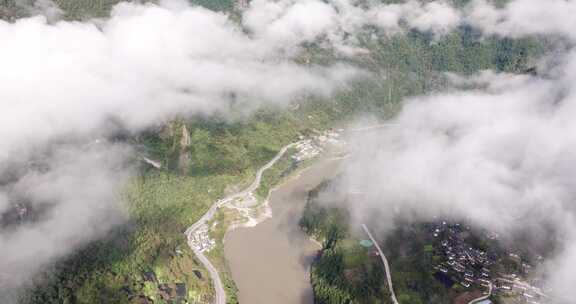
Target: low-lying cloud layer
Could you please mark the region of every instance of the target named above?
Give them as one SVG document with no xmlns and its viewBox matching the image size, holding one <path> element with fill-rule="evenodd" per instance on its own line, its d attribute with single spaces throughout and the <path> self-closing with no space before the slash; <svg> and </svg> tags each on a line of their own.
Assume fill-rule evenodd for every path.
<svg viewBox="0 0 576 304">
<path fill-rule="evenodd" d="M 326 66 L 302 65 L 295 63 L 304 43 L 312 43 L 345 54 L 354 54 L 358 49 L 354 36 L 369 27 L 376 27 L 382 35 L 396 34 L 411 28 L 443 35 L 459 24 L 461 16 L 443 0 L 424 4 L 413 0 L 403 4 L 358 6 L 355 1 L 341 0 L 330 1 L 308 0 L 252 1 L 238 23 L 227 15 L 192 6 L 185 1 L 162 1 L 158 4 L 119 3 L 108 18 L 81 22 L 57 21 L 62 11 L 50 0 L 20 0 L 15 3 L 20 11 L 41 15 L 8 22 L 0 21 L 0 41 L 4 42 L 0 51 L 0 104 L 2 108 L 0 123 L 0 140 L 4 146 L 0 153 L 0 212 L 8 223 L 24 216 L 31 210 L 40 214 L 39 218 L 24 225 L 5 227 L 0 230 L 0 290 L 21 286 L 45 264 L 69 253 L 79 245 L 100 236 L 122 220 L 119 204 L 119 194 L 130 171 L 124 166 L 129 154 L 127 147 L 94 140 L 106 136 L 111 121 L 133 133 L 177 116 L 248 111 L 266 103 L 284 105 L 303 95 L 314 94 L 327 97 L 363 73 L 343 63 Z"/>
<path fill-rule="evenodd" d="M 481 28 L 486 34 L 496 34 L 513 37 L 521 37 L 527 35 L 557 35 L 567 37 L 571 39 L 576 39 L 574 31 L 576 24 L 576 20 L 570 17 L 576 13 L 576 6 L 574 2 L 569 0 L 551 0 L 547 1 L 529 0 L 517 0 L 511 1 L 504 9 L 499 9 L 490 4 L 488 0 L 474 0 L 468 10 L 469 15 L 468 19 L 470 23 Z"/>
<path fill-rule="evenodd" d="M 2 217 L 0 231 L 0 302 L 9 303 L 14 300 L 10 291 L 23 284 L 44 265 L 71 252 L 74 248 L 105 233 L 125 218 L 120 207 L 120 193 L 131 171 L 125 164 L 132 154 L 129 148 L 98 139 L 106 136 L 111 121 L 133 133 L 169 120 L 176 116 L 247 111 L 265 103 L 283 105 L 305 94 L 328 96 L 359 74 L 357 70 L 347 65 L 317 66 L 296 64 L 293 58 L 298 55 L 299 41 L 279 41 L 249 36 L 240 26 L 224 14 L 190 6 L 183 1 L 168 1 L 159 5 L 123 3 L 116 6 L 108 19 L 81 22 L 49 21 L 43 16 L 19 19 L 12 23 L 0 21 L 0 67 L 0 104 L 2 108 L 0 124 L 0 213 Z M 54 7 L 33 1 L 29 9 L 53 12 Z M 36 219 L 16 225 L 12 224 L 30 216 L 30 210 L 34 210 Z"/>
<path fill-rule="evenodd" d="M 5 217 L 2 222 L 18 222 L 32 210 L 40 215 L 35 220 L 19 225 L 9 225 L 0 229 L 0 295 L 10 295 L 5 290 L 23 285 L 42 266 L 69 253 L 78 246 L 104 234 L 123 219 L 119 206 L 119 194 L 130 172 L 125 163 L 131 153 L 127 147 L 96 140 L 107 136 L 110 122 L 134 133 L 178 116 L 248 111 L 264 104 L 286 105 L 295 98 L 310 94 L 327 97 L 364 73 L 349 65 L 339 64 L 323 66 L 297 64 L 295 58 L 299 56 L 303 43 L 317 43 L 323 47 L 352 55 L 358 43 L 350 38 L 368 26 L 375 26 L 385 34 L 394 34 L 410 27 L 442 33 L 454 27 L 459 17 L 445 2 L 423 4 L 413 1 L 401 5 L 371 6 L 360 8 L 352 2 L 343 0 L 329 2 L 309 0 L 253 1 L 243 14 L 241 22 L 234 21 L 227 15 L 192 6 L 185 1 L 161 1 L 157 4 L 120 3 L 113 10 L 109 18 L 79 22 L 57 20 L 62 13 L 50 0 L 20 0 L 16 2 L 19 10 L 35 16 L 10 22 L 0 21 L 0 41 L 4 42 L 0 51 L 0 104 L 2 108 L 0 123 L 0 140 L 4 146 L 0 153 L 0 214 Z M 11 301 L 0 296 L 0 302 Z"/>
<path fill-rule="evenodd" d="M 380 34 L 388 35 L 397 34 L 407 30 L 414 29 L 438 35 L 446 34 L 457 27 L 461 22 L 462 17 L 460 12 L 443 1 L 435 1 L 424 3 L 414 0 L 399 4 L 388 4 L 370 3 L 370 5 L 361 5 L 360 1 L 340 0 L 328 1 L 302 0 L 282 0 L 278 1 L 260 0 L 253 0 L 244 15 L 243 24 L 253 32 L 255 36 L 283 44 L 296 42 L 311 42 L 323 37 L 325 42 L 338 51 L 348 54 L 353 54 L 356 50 L 356 35 L 364 32 L 368 26 L 378 29 Z"/>
<path fill-rule="evenodd" d="M 0 244 L 2 248 L 0 252 L 0 291 L 0 301 L 7 303 L 4 297 L 5 288 L 17 287 L 51 259 L 69 253 L 70 249 L 82 244 L 94 237 L 101 237 L 114 225 L 124 221 L 124 215 L 118 201 L 120 184 L 126 182 L 132 170 L 124 163 L 130 151 L 125 147 L 117 145 L 94 144 L 82 146 L 68 145 L 49 152 L 42 158 L 42 168 L 26 172 L 15 181 L 0 189 L 4 202 L 9 198 L 18 201 L 18 207 L 9 214 L 3 214 L 9 220 L 21 222 L 18 226 L 6 226 L 0 235 Z M 33 206 L 33 216 L 29 208 L 24 210 L 24 206 Z"/>
<path fill-rule="evenodd" d="M 456 88 L 448 92 L 409 99 L 391 127 L 356 137 L 351 159 L 347 162 L 342 187 L 346 193 L 360 193 L 362 198 L 353 202 L 351 209 L 357 222 L 365 220 L 377 210 L 386 217 L 379 222 L 390 223 L 398 212 L 406 212 L 420 219 L 430 219 L 434 216 L 447 215 L 470 220 L 483 227 L 510 235 L 521 232 L 545 233 L 547 227 L 552 227 L 557 235 L 547 235 L 548 239 L 558 237 L 558 254 L 545 268 L 548 278 L 547 287 L 554 303 L 572 303 L 576 278 L 576 141 L 576 50 L 571 49 L 557 54 L 553 65 L 540 65 L 538 76 L 498 74 L 488 71 L 467 79 L 452 76 Z M 571 43 L 575 42 L 572 12 L 576 9 L 576 1 L 546 1 L 516 0 L 499 10 L 483 1 L 474 1 L 466 22 L 475 25 L 487 35 L 493 34 L 515 37 L 531 35 L 553 35 Z M 465 90 L 457 89 L 462 85 L 474 88 Z"/>
<path fill-rule="evenodd" d="M 475 1 L 463 10 L 452 8 L 447 1 L 408 1 L 399 5 L 345 0 L 253 0 L 238 23 L 225 15 L 174 0 L 153 4 L 120 3 L 107 19 L 81 22 L 57 21 L 58 9 L 49 1 L 31 1 L 28 10 L 48 14 L 50 21 L 44 16 L 20 19 L 12 23 L 0 21 L 0 106 L 0 141 L 4 145 L 0 153 L 0 214 L 17 200 L 32 204 L 36 210 L 47 210 L 37 222 L 0 231 L 0 289 L 20 286 L 43 265 L 70 252 L 77 246 L 105 233 L 122 219 L 117 196 L 130 172 L 125 165 L 130 148 L 104 141 L 94 144 L 94 139 L 106 134 L 108 121 L 116 121 L 133 133 L 178 116 L 254 109 L 265 103 L 284 105 L 305 94 L 328 96 L 363 73 L 347 65 L 316 66 L 295 64 L 303 43 L 312 43 L 350 56 L 359 51 L 356 34 L 394 35 L 413 29 L 441 36 L 463 24 L 472 24 L 488 34 L 518 36 L 550 33 L 573 40 L 569 13 L 575 9 L 572 1 L 518 0 L 501 10 L 484 1 Z M 543 214 L 557 222 L 567 240 L 573 239 L 572 198 L 572 129 L 574 68 L 576 57 L 569 53 L 560 66 L 546 70 L 546 77 L 536 77 L 486 74 L 472 82 L 483 82 L 484 89 L 412 99 L 397 120 L 398 127 L 370 136 L 350 166 L 346 176 L 374 196 L 356 208 L 359 216 L 368 208 L 414 207 L 429 216 L 441 208 L 474 218 L 478 223 L 493 224 L 503 230 L 522 228 L 521 218 L 530 219 Z M 552 286 L 559 290 L 576 284 L 567 263 L 576 259 L 576 246 L 568 246 L 559 259 Z"/>
<path fill-rule="evenodd" d="M 222 14 L 212 12 L 201 8 L 128 4 L 124 3 L 115 8 L 110 19 L 99 23 L 60 22 L 48 25 L 42 16 L 19 20 L 14 23 L 0 23 L 0 40 L 9 42 L 0 49 L 0 80 L 3 84 L 0 90 L 0 100 L 7 104 L 3 109 L 3 118 L 0 124 L 0 137 L 10 150 L 1 152 L 0 160 L 8 153 L 32 142 L 37 143 L 43 140 L 69 132 L 82 134 L 99 128 L 104 120 L 114 118 L 121 120 L 129 129 L 138 129 L 176 114 L 226 112 L 230 107 L 230 94 L 234 93 L 241 104 L 245 103 L 252 107 L 264 102 L 282 104 L 304 93 L 330 94 L 336 87 L 352 77 L 356 71 L 347 66 L 307 67 L 296 65 L 283 55 L 282 49 L 297 48 L 296 44 L 278 44 L 265 39 L 254 39 L 243 33 L 239 27 Z"/>
</svg>

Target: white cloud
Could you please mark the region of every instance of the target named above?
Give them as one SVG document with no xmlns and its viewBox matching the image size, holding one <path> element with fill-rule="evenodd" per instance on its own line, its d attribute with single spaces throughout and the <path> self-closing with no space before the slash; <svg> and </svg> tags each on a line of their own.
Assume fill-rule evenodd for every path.
<svg viewBox="0 0 576 304">
<path fill-rule="evenodd" d="M 48 22 L 44 16 L 21 19 L 11 23 L 0 21 L 0 67 L 0 118 L 0 177 L 3 186 L 0 190 L 0 210 L 4 211 L 8 204 L 24 199 L 31 202 L 33 211 L 47 207 L 46 213 L 36 222 L 0 231 L 0 302 L 6 303 L 6 288 L 22 286 L 41 266 L 69 253 L 80 245 L 102 235 L 124 219 L 118 205 L 118 196 L 130 172 L 124 165 L 130 153 L 124 147 L 108 144 L 84 145 L 107 132 L 106 127 L 110 120 L 116 121 L 133 133 L 178 116 L 219 112 L 224 113 L 230 110 L 230 93 L 235 93 L 240 111 L 249 111 L 263 104 L 285 105 L 304 94 L 328 96 L 360 74 L 357 70 L 346 65 L 320 66 L 297 65 L 293 59 L 297 52 L 287 54 L 288 49 L 297 50 L 299 41 L 269 37 L 251 37 L 226 15 L 187 5 L 182 1 L 164 1 L 162 5 L 126 3 L 117 4 L 109 19 L 80 22 Z M 293 15 L 288 22 L 295 22 L 304 30 L 318 25 L 313 21 L 297 20 L 299 15 Z M 29 161 L 42 156 L 43 169 L 35 169 Z"/>
<path fill-rule="evenodd" d="M 461 16 L 459 11 L 445 2 L 441 1 L 429 2 L 424 4 L 414 1 L 410 1 L 404 9 L 405 13 L 405 19 L 410 26 L 421 31 L 429 31 L 438 35 L 445 34 L 455 29 L 461 22 Z"/>
<path fill-rule="evenodd" d="M 509 235 L 521 232 L 546 233 L 546 227 L 555 227 L 558 251 L 557 256 L 546 264 L 547 290 L 553 297 L 551 301 L 555 303 L 573 303 L 571 289 L 576 285 L 575 248 L 572 244 L 576 235 L 576 127 L 576 51 L 572 48 L 567 50 L 558 50 L 553 66 L 541 66 L 537 76 L 500 74 L 484 72 L 470 78 L 452 76 L 455 85 L 475 88 L 463 91 L 455 88 L 447 92 L 408 99 L 400 114 L 392 122 L 396 126 L 355 138 L 353 156 L 346 166 L 342 187 L 344 192 L 363 192 L 362 200 L 356 200 L 350 208 L 358 221 L 371 217 L 375 209 L 381 211 L 380 222 L 390 222 L 399 211 L 406 211 L 422 219 L 430 219 L 436 215 L 449 215 L 471 220 L 480 226 Z M 469 9 L 466 21 L 478 27 L 487 35 L 495 34 L 512 37 L 522 37 L 532 35 L 553 35 L 573 43 L 575 39 L 573 11 L 576 7 L 573 1 L 542 1 L 516 0 L 502 8 L 495 8 L 483 1 L 475 1 Z"/>
<path fill-rule="evenodd" d="M 5 118 L 0 121 L 0 138 L 12 149 L 68 132 L 86 132 L 98 128 L 103 121 L 111 116 L 120 117 L 130 128 L 140 128 L 176 114 L 203 113 L 226 110 L 229 103 L 225 93 L 235 92 L 243 102 L 249 100 L 252 107 L 265 102 L 282 104 L 305 92 L 327 95 L 356 74 L 352 68 L 343 66 L 323 67 L 309 67 L 299 66 L 277 52 L 276 41 L 249 38 L 224 15 L 199 8 L 189 8 L 175 11 L 164 7 L 123 3 L 116 7 L 111 19 L 98 25 L 91 23 L 64 22 L 48 25 L 42 17 L 23 19 L 13 23 L 0 23 L 0 41 L 11 41 L 0 49 L 0 80 L 4 85 L 0 88 L 0 102 L 3 106 Z"/>
<path fill-rule="evenodd" d="M 310 0 L 273 2 L 264 0 L 257 0 L 252 2 L 250 8 L 244 15 L 244 24 L 255 33 L 256 37 L 260 37 L 269 40 L 275 41 L 283 46 L 290 45 L 296 45 L 303 42 L 312 42 L 332 31 L 336 28 L 338 19 L 337 13 L 333 6 L 321 1 Z"/>
<path fill-rule="evenodd" d="M 473 25 L 481 29 L 488 34 L 498 34 L 506 36 L 517 37 L 539 34 L 542 35 L 565 35 L 572 39 L 576 38 L 573 30 L 576 26 L 576 21 L 573 17 L 576 12 L 576 2 L 563 0 L 549 0 L 545 1 L 533 0 L 514 0 L 507 4 L 501 9 L 497 8 L 489 2 L 485 0 L 474 0 L 468 9 L 469 11 L 466 19 Z"/>
<path fill-rule="evenodd" d="M 25 174 L 7 190 L 8 195 L 31 202 L 27 212 L 34 210 L 38 219 L 34 222 L 26 222 L 13 231 L 5 230 L 0 233 L 0 269 L 0 291 L 4 292 L 22 284 L 42 266 L 56 258 L 68 254 L 70 250 L 96 237 L 101 237 L 115 225 L 123 221 L 125 217 L 119 205 L 120 189 L 119 184 L 125 183 L 131 171 L 123 165 L 129 152 L 125 147 L 114 145 L 101 145 L 80 147 L 72 145 L 58 149 L 45 159 L 49 168 L 42 171 L 34 170 Z M 0 292 L 0 299 L 3 303 L 7 301 Z"/>
<path fill-rule="evenodd" d="M 397 211 L 402 210 L 423 219 L 446 215 L 470 220 L 483 227 L 507 235 L 530 230 L 543 231 L 542 225 L 552 225 L 559 233 L 560 247 L 569 242 L 575 231 L 576 167 L 576 124 L 572 118 L 576 115 L 576 97 L 572 88 L 563 87 L 562 81 L 525 77 L 497 75 L 486 88 L 477 91 L 448 93 L 410 99 L 398 117 L 391 122 L 397 125 L 384 131 L 357 137 L 351 146 L 355 147 L 352 159 L 346 163 L 343 191 L 361 191 L 365 195 L 350 207 L 357 221 L 368 218 L 377 209 L 382 211 L 381 222 L 391 222 Z M 564 286 L 576 284 L 574 269 L 568 262 L 574 258 L 569 252 L 564 252 L 565 257 L 555 261 L 572 271 L 564 271 L 561 280 L 557 271 L 551 271 L 550 289 L 561 299 L 568 300 L 556 282 L 564 282 Z"/>
<path fill-rule="evenodd" d="M 460 11 L 443 1 L 435 1 L 424 3 L 414 0 L 399 4 L 384 4 L 370 3 L 362 6 L 359 1 L 349 0 L 334 0 L 330 1 L 310 0 L 282 0 L 278 1 L 260 0 L 251 1 L 248 9 L 244 14 L 243 23 L 257 37 L 278 42 L 280 47 L 292 46 L 304 42 L 311 42 L 324 41 L 329 46 L 346 54 L 356 46 L 355 35 L 361 33 L 368 26 L 377 27 L 382 35 L 393 35 L 409 29 L 415 29 L 426 32 L 430 32 L 437 37 L 446 34 L 457 27 L 463 21 Z"/>
<path fill-rule="evenodd" d="M 428 31 L 437 36 L 445 34 L 463 22 L 463 15 L 443 1 L 422 3 L 414 0 L 401 4 L 377 4 L 361 7 L 354 0 L 281 0 L 277 1 L 253 0 L 238 25 L 225 15 L 190 6 L 183 1 L 161 1 L 161 5 L 126 3 L 119 4 L 108 19 L 83 22 L 47 22 L 45 17 L 33 17 L 10 23 L 0 21 L 0 80 L 0 140 L 5 148 L 0 151 L 0 176 L 7 172 L 13 162 L 20 162 L 44 149 L 50 141 L 71 135 L 88 140 L 112 118 L 117 119 L 133 132 L 178 115 L 224 112 L 230 108 L 229 93 L 234 92 L 243 108 L 253 109 L 264 103 L 282 104 L 307 93 L 327 96 L 360 74 L 353 68 L 343 65 L 323 67 L 298 65 L 291 59 L 299 54 L 301 42 L 314 42 L 346 53 L 355 48 L 354 35 L 373 25 L 384 35 L 398 34 L 408 29 Z M 375 196 L 357 205 L 358 216 L 371 208 L 414 208 L 425 215 L 433 214 L 439 209 L 472 216 L 478 222 L 506 230 L 517 226 L 519 216 L 532 219 L 533 214 L 545 214 L 561 223 L 571 223 L 572 167 L 576 128 L 571 121 L 576 113 L 572 92 L 574 56 L 568 56 L 565 67 L 554 72 L 554 80 L 486 73 L 474 80 L 463 80 L 481 84 L 487 91 L 461 92 L 418 98 L 411 101 L 397 120 L 399 127 L 369 138 L 350 166 L 347 176 L 355 186 L 360 184 Z M 47 172 L 20 172 L 16 181 L 10 182 L 11 189 L 0 189 L 0 211 L 13 191 L 23 192 L 40 203 L 57 201 L 54 212 L 37 226 L 20 230 L 15 234 L 0 233 L 0 269 L 8 269 L 14 276 L 9 283 L 16 285 L 22 282 L 41 265 L 67 253 L 78 245 L 104 233 L 122 218 L 114 218 L 99 225 L 116 206 L 116 195 L 127 175 L 116 169 L 126 161 L 126 148 L 110 145 L 95 147 L 72 146 L 56 151 L 46 159 L 51 165 Z M 538 1 L 518 0 L 503 10 L 496 10 L 480 0 L 470 9 L 465 19 L 490 33 L 513 36 L 540 33 L 552 33 L 572 37 L 572 2 L 552 0 L 549 11 L 540 14 L 537 8 L 544 9 Z M 567 271 L 563 281 L 576 283 Z M 567 262 L 574 257 L 566 250 Z"/>
</svg>

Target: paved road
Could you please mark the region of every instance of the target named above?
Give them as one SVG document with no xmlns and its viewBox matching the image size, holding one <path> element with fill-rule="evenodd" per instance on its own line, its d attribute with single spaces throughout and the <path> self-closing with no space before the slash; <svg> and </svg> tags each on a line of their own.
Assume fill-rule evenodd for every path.
<svg viewBox="0 0 576 304">
<path fill-rule="evenodd" d="M 493 288 L 493 286 L 491 282 L 489 285 L 489 290 L 488 294 L 477 298 L 470 301 L 468 304 L 473 304 L 478 303 L 489 298 L 492 294 Z"/>
<path fill-rule="evenodd" d="M 390 270 L 388 261 L 386 257 L 382 251 L 380 247 L 370 232 L 365 224 L 362 224 L 362 227 L 370 239 L 374 244 L 381 258 L 385 268 L 385 271 L 388 285 L 391 296 L 391 299 L 394 304 L 398 304 L 394 291 L 393 286 L 391 275 L 391 271 Z"/>
<path fill-rule="evenodd" d="M 348 132 L 361 132 L 370 131 L 395 127 L 399 126 L 399 124 L 393 123 L 383 123 L 381 124 L 373 125 L 354 128 L 348 129 Z"/>
<path fill-rule="evenodd" d="M 244 196 L 257 189 L 260 185 L 263 173 L 277 162 L 285 153 L 289 149 L 297 144 L 297 142 L 286 145 L 279 151 L 275 157 L 257 171 L 254 181 L 244 190 L 228 196 L 215 202 L 203 216 L 195 223 L 188 228 L 185 232 L 189 246 L 200 261 L 209 272 L 215 291 L 215 295 L 214 304 L 226 304 L 226 294 L 220 277 L 218 272 L 205 255 L 194 247 L 191 241 L 193 232 L 211 219 L 219 208 L 232 201 L 237 198 Z"/>
<path fill-rule="evenodd" d="M 540 288 L 535 287 L 525 282 L 517 280 L 512 280 L 500 277 L 500 278 L 495 279 L 497 280 L 509 283 L 515 285 L 521 286 L 537 294 L 542 297 L 548 297 L 548 295 L 544 294 L 540 289 Z"/>
<path fill-rule="evenodd" d="M 215 293 L 214 304 L 226 304 L 226 294 L 221 279 L 217 270 L 203 253 L 194 248 L 189 241 L 189 245 L 197 257 L 204 266 L 208 271 L 212 280 L 215 289 Z"/>
</svg>

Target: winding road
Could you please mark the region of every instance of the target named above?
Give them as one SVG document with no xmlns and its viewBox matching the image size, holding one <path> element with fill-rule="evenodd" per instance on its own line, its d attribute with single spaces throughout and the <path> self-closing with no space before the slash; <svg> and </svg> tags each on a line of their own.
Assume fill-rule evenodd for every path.
<svg viewBox="0 0 576 304">
<path fill-rule="evenodd" d="M 367 126 L 353 128 L 348 130 L 348 132 L 353 132 L 351 133 L 358 132 L 363 132 L 370 131 L 395 127 L 399 126 L 399 124 L 395 123 L 381 123 L 383 124 L 379 124 Z"/>
<path fill-rule="evenodd" d="M 385 268 L 386 277 L 391 295 L 391 299 L 394 304 L 400 304 L 397 300 L 394 292 L 393 285 L 391 277 L 391 273 L 387 259 L 380 247 L 374 238 L 365 224 L 361 224 L 363 229 L 370 239 L 374 244 L 381 258 Z M 471 300 L 468 304 L 475 304 L 487 299 L 492 295 L 493 286 L 491 282 L 489 286 L 489 291 L 487 295 L 484 295 L 475 299 Z"/>
<path fill-rule="evenodd" d="M 400 304 L 397 300 L 394 292 L 390 269 L 388 261 L 386 257 L 382 251 L 380 247 L 374 238 L 365 224 L 361 224 L 363 229 L 375 246 L 381 258 L 385 268 L 385 272 L 389 289 L 391 295 L 391 299 L 394 304 Z"/>
<path fill-rule="evenodd" d="M 214 215 L 219 208 L 231 202 L 236 199 L 244 196 L 256 190 L 260 185 L 263 173 L 277 162 L 286 152 L 290 148 L 299 143 L 295 142 L 285 146 L 277 153 L 275 157 L 257 171 L 254 181 L 245 189 L 241 191 L 228 196 L 215 202 L 203 216 L 196 222 L 189 227 L 185 232 L 189 246 L 200 261 L 209 272 L 215 291 L 214 304 L 226 304 L 226 294 L 219 273 L 206 256 L 192 245 L 192 235 L 194 231 L 208 222 Z"/>
<path fill-rule="evenodd" d="M 485 300 L 489 299 L 492 294 L 493 288 L 493 287 L 492 283 L 489 283 L 489 291 L 487 295 L 484 295 L 475 299 L 471 300 L 468 304 L 473 304 L 478 303 Z"/>
<path fill-rule="evenodd" d="M 256 190 L 260 185 L 262 177 L 264 172 L 275 164 L 286 152 L 289 148 L 296 146 L 300 141 L 285 145 L 276 155 L 276 156 L 258 170 L 254 180 L 246 189 L 230 195 L 215 202 L 202 217 L 185 231 L 189 246 L 200 261 L 209 272 L 215 291 L 215 295 L 214 304 L 226 304 L 226 294 L 219 273 L 206 256 L 194 247 L 192 241 L 192 235 L 194 231 L 208 222 L 215 214 L 218 209 L 223 206 Z M 378 245 L 374 240 L 365 225 L 362 226 L 373 241 L 379 251 L 385 265 L 388 282 L 391 292 L 394 304 L 398 304 L 395 295 L 393 291 L 389 268 L 386 258 L 380 249 Z M 394 126 L 391 124 L 382 124 L 378 125 L 355 129 L 352 131 L 365 131 Z"/>
</svg>

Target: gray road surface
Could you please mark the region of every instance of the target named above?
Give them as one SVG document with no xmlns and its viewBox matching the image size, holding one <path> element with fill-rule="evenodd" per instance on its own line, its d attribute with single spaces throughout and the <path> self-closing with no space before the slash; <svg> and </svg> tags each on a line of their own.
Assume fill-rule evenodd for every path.
<svg viewBox="0 0 576 304">
<path fill-rule="evenodd" d="M 382 251 L 380 247 L 368 229 L 365 224 L 362 224 L 362 227 L 370 239 L 374 244 L 381 258 L 385 268 L 385 272 L 389 289 L 391 295 L 391 299 L 394 304 L 398 304 L 394 291 L 391 276 L 391 272 L 390 270 L 388 261 L 386 257 Z"/>
</svg>

